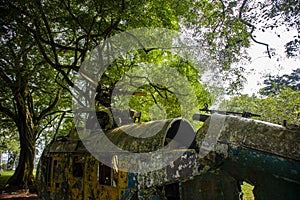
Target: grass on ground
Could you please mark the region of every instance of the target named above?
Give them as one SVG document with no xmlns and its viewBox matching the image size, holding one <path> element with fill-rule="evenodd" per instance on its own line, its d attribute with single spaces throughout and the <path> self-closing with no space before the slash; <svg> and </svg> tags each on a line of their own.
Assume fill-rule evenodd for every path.
<svg viewBox="0 0 300 200">
<path fill-rule="evenodd" d="M 9 178 L 13 175 L 14 171 L 1 171 L 0 174 L 1 174 L 0 179 L 0 189 L 4 188 Z M 36 173 L 36 169 L 33 170 L 33 174 L 35 177 Z"/>
<path fill-rule="evenodd" d="M 2 171 L 1 173 L 0 171 L 1 176 L 0 177 L 0 188 L 4 188 L 9 178 L 13 175 L 14 171 Z"/>
</svg>

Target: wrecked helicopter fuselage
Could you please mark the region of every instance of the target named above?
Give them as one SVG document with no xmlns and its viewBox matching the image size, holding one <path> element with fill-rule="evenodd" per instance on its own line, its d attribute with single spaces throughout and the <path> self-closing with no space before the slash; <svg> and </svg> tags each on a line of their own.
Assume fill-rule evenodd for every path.
<svg viewBox="0 0 300 200">
<path fill-rule="evenodd" d="M 37 175 L 37 184 L 39 193 L 42 199 L 160 199 L 240 199 L 240 189 L 239 184 L 244 180 L 255 186 L 254 191 L 255 199 L 297 199 L 300 194 L 300 148 L 299 144 L 300 138 L 300 130 L 290 130 L 285 127 L 256 120 L 227 115 L 213 114 L 196 133 L 186 119 L 173 119 L 125 125 L 127 132 L 131 130 L 131 135 L 137 135 L 145 134 L 140 130 L 151 130 L 159 124 L 163 127 L 158 133 L 150 138 L 141 138 L 129 136 L 119 128 L 111 130 L 106 133 L 112 142 L 121 148 L 133 152 L 152 152 L 164 147 L 169 146 L 163 156 L 150 158 L 152 163 L 159 165 L 169 156 L 175 153 L 181 152 L 181 156 L 164 167 L 157 170 L 146 172 L 131 172 L 127 170 L 121 170 L 137 166 L 135 160 L 124 154 L 119 154 L 112 152 L 105 152 L 112 163 L 110 167 L 97 160 L 86 148 L 73 129 L 70 136 L 54 140 L 45 149 L 39 163 Z M 168 146 L 178 132 L 180 126 L 184 126 L 185 133 L 194 136 L 194 142 L 188 147 L 184 147 L 179 140 Z M 90 137 L 95 137 L 92 133 Z"/>
</svg>

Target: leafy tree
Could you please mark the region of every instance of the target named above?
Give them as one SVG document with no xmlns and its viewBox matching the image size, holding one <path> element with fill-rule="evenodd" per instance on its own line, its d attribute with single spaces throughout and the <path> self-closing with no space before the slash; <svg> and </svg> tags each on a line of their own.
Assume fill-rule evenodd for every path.
<svg viewBox="0 0 300 200">
<path fill-rule="evenodd" d="M 300 69 L 298 68 L 290 74 L 285 74 L 281 76 L 269 76 L 264 82 L 266 86 L 260 90 L 261 97 L 255 96 L 244 95 L 236 96 L 231 99 L 225 103 L 228 110 L 234 110 L 232 111 L 242 112 L 244 111 L 256 113 L 261 115 L 260 119 L 266 121 L 278 124 L 282 124 L 285 119 L 288 123 L 297 124 L 299 123 L 300 103 Z"/>
<path fill-rule="evenodd" d="M 249 59 L 245 53 L 251 42 L 266 46 L 266 53 L 269 58 L 273 58 L 276 54 L 267 42 L 257 37 L 255 31 L 259 30 L 264 32 L 267 30 L 275 34 L 280 38 L 280 32 L 283 28 L 289 31 L 297 31 L 286 45 L 286 52 L 288 57 L 296 57 L 300 55 L 299 43 L 300 31 L 299 26 L 300 10 L 299 2 L 292 0 L 285 1 L 267 0 L 261 1 L 251 0 L 233 1 L 221 0 L 217 1 L 195 1 L 191 10 L 197 10 L 199 14 L 197 17 L 193 17 L 195 13 L 191 12 L 188 20 L 183 20 L 184 25 L 194 30 L 194 34 L 198 39 L 199 43 L 211 51 L 213 57 L 220 65 L 223 70 L 230 70 L 232 63 L 236 63 L 243 59 Z M 240 81 L 243 76 L 230 77 L 234 72 L 229 75 L 230 79 L 236 79 L 231 83 L 238 88 L 242 85 Z M 238 72 L 243 71 L 243 67 L 240 67 Z"/>
<path fill-rule="evenodd" d="M 293 91 L 290 87 L 281 92 L 278 96 L 271 96 L 264 98 L 260 98 L 256 96 L 251 96 L 245 95 L 237 96 L 227 101 L 226 104 L 227 110 L 231 110 L 239 112 L 243 112 L 244 111 L 256 113 L 262 116 L 257 119 L 259 119 L 277 124 L 283 124 L 284 119 L 290 124 L 299 124 L 299 118 L 298 114 L 300 113 L 300 91 Z"/>
<path fill-rule="evenodd" d="M 256 23 L 262 31 L 269 30 L 277 32 L 277 28 L 284 28 L 288 31 L 293 30 L 293 29 L 297 30 L 298 34 L 296 35 L 285 45 L 286 49 L 286 53 L 288 57 L 296 57 L 300 55 L 300 24 L 299 20 L 300 14 L 300 6 L 298 1 L 292 0 L 281 1 L 271 0 L 266 0 L 257 5 L 261 12 L 257 12 L 253 21 L 257 20 Z M 277 33 L 277 37 L 281 37 L 280 33 Z"/>
<path fill-rule="evenodd" d="M 32 181 L 32 164 L 27 165 L 24 163 L 32 163 L 34 155 L 35 139 L 47 125 L 59 121 L 57 115 L 61 107 L 64 111 L 68 106 L 57 107 L 62 93 L 62 89 L 57 89 L 58 85 L 65 90 L 74 86 L 74 77 L 92 49 L 99 45 L 101 41 L 121 32 L 129 29 L 141 27 L 162 27 L 177 30 L 186 26 L 193 30 L 198 41 L 195 46 L 201 45 L 204 49 L 208 49 L 216 63 L 214 67 L 219 72 L 228 71 L 236 75 L 234 79 L 241 80 L 241 69 L 231 70 L 231 64 L 237 62 L 246 56 L 245 50 L 250 44 L 251 40 L 266 46 L 269 54 L 268 45 L 255 39 L 253 33 L 255 29 L 254 22 L 261 18 L 260 9 L 253 9 L 256 6 L 249 1 L 209 1 L 203 0 L 197 1 L 157 0 L 131 1 L 123 0 L 117 1 L 105 0 L 101 1 L 91 0 L 86 1 L 78 0 L 67 1 L 51 0 L 24 1 L 20 0 L 1 0 L 1 33 L 3 38 L 1 42 L 1 55 L 5 56 L 1 60 L 1 84 L 7 86 L 1 89 L 1 111 L 15 121 L 20 135 L 21 149 L 20 165 L 9 184 L 23 187 Z M 177 116 L 178 110 L 168 109 L 170 100 L 176 105 L 176 97 L 168 89 L 159 85 L 151 85 L 150 83 L 139 89 L 149 91 L 152 103 L 167 94 L 171 97 L 160 99 L 161 103 L 171 116 Z M 197 82 L 199 74 L 194 73 L 193 67 L 175 58 L 172 62 L 175 69 L 188 78 L 192 86 L 196 91 L 198 101 L 203 101 L 207 99 L 207 95 L 200 96 L 202 89 Z M 107 79 L 111 84 L 98 84 L 97 97 L 99 104 L 106 106 L 110 106 L 112 90 L 116 80 L 109 75 Z M 142 49 L 140 55 L 148 54 L 154 59 L 158 49 Z M 126 70 L 130 70 L 130 63 L 124 59 L 122 64 Z M 118 48 L 117 44 L 105 44 L 104 48 Z M 131 103 L 137 106 L 140 100 L 134 100 Z M 121 77 L 125 73 L 120 73 L 115 77 Z M 106 56 L 100 53 L 100 57 Z M 253 10 L 257 13 L 251 14 Z M 231 81 L 236 84 L 236 80 Z"/>
<path fill-rule="evenodd" d="M 62 89 L 69 90 L 64 83 L 73 87 L 72 77 L 77 71 L 90 50 L 100 43 L 99 41 L 126 29 L 144 26 L 162 27 L 178 29 L 178 16 L 187 9 L 187 3 L 174 6 L 173 1 L 147 1 L 143 2 L 137 1 L 104 1 L 100 2 L 94 1 L 43 1 L 25 2 L 18 0 L 9 1 L 1 0 L 1 31 L 2 35 L 0 48 L 2 57 L 0 72 L 2 85 L 0 107 L 3 114 L 12 119 L 18 128 L 21 150 L 19 164 L 14 175 L 9 181 L 9 185 L 25 189 L 33 183 L 33 178 L 32 174 L 36 139 L 43 134 L 52 123 L 57 122 L 59 111 L 69 106 L 58 106 L 69 101 L 62 101 L 63 96 Z"/>
<path fill-rule="evenodd" d="M 4 34 L 1 36 L 0 49 L 1 54 L 0 65 L 0 82 L 2 86 L 0 90 L 1 95 L 0 100 L 0 112 L 14 124 L 18 131 L 20 143 L 20 156 L 17 168 L 13 176 L 9 180 L 8 185 L 12 187 L 27 188 L 33 184 L 33 171 L 35 155 L 35 143 L 37 138 L 44 129 L 56 118 L 55 116 L 61 108 L 59 104 L 60 100 L 66 97 L 63 93 L 63 88 L 59 87 L 55 82 L 59 79 L 56 72 L 47 64 L 39 52 L 31 35 L 28 35 L 22 26 L 17 26 L 18 23 L 32 23 L 25 18 L 17 9 L 9 10 L 7 4 L 1 17 L 1 32 Z"/>
<path fill-rule="evenodd" d="M 44 56 L 46 61 L 63 75 L 70 86 L 73 86 L 72 78 L 70 78 L 70 71 L 77 71 L 90 50 L 99 44 L 99 41 L 118 33 L 130 29 L 140 27 L 163 27 L 173 29 L 187 28 L 193 30 L 198 41 L 198 45 L 208 49 L 217 63 L 214 67 L 223 70 L 229 70 L 229 74 L 236 74 L 232 83 L 239 87 L 243 78 L 240 74 L 244 69 L 230 70 L 231 64 L 237 62 L 246 56 L 245 51 L 252 41 L 266 46 L 270 58 L 271 54 L 268 45 L 255 39 L 254 32 L 255 28 L 261 28 L 261 24 L 254 24 L 259 21 L 267 23 L 268 19 L 273 19 L 283 12 L 287 16 L 292 15 L 290 21 L 282 20 L 282 23 L 295 27 L 298 23 L 297 19 L 298 13 L 293 14 L 283 3 L 279 9 L 277 1 L 266 1 L 262 3 L 258 3 L 254 1 L 179 1 L 168 0 L 168 1 L 155 0 L 141 1 L 103 1 L 100 3 L 92 0 L 88 1 L 66 1 L 65 2 L 55 1 L 39 1 L 21 4 L 16 1 L 16 3 L 11 2 L 10 5 L 21 10 L 23 15 L 31 19 L 32 23 L 27 24 L 23 24 L 29 32 L 33 35 L 37 42 L 39 49 Z M 291 0 L 287 4 L 298 8 Z M 271 6 L 273 12 L 267 12 Z M 261 14 L 262 7 L 265 12 Z"/>
<path fill-rule="evenodd" d="M 5 168 L 1 168 L 3 167 L 2 158 L 2 153 L 4 153 L 8 154 L 8 156 L 12 162 L 11 164 L 15 163 L 16 157 L 16 155 L 19 155 L 20 151 L 19 142 L 19 138 L 17 133 L 17 129 L 13 121 L 5 116 L 4 117 L 2 113 L 0 113 L 0 117 L 1 119 L 0 124 L 1 122 L 0 128 L 1 126 L 0 139 L 0 159 L 1 157 L 0 166 L 0 170 L 6 169 L 7 165 L 6 166 Z"/>
<path fill-rule="evenodd" d="M 283 120 L 287 120 L 287 123 L 291 124 L 299 124 L 299 118 L 298 114 L 300 111 L 300 91 L 294 91 L 288 88 L 288 89 L 282 91 L 282 93 L 277 97 L 269 97 L 263 100 L 263 107 L 266 108 L 262 111 L 266 120 L 267 121 L 271 121 L 274 123 L 283 124 Z"/>
<path fill-rule="evenodd" d="M 281 94 L 282 91 L 288 88 L 289 88 L 295 91 L 299 91 L 300 89 L 300 68 L 299 68 L 295 70 L 290 74 L 285 74 L 281 76 L 273 76 L 269 75 L 268 78 L 269 79 L 264 80 L 264 84 L 267 85 L 260 90 L 260 94 L 267 96 L 273 95 L 277 95 Z"/>
<path fill-rule="evenodd" d="M 147 121 L 155 119 L 181 117 L 183 112 L 185 112 L 185 117 L 191 119 L 193 114 L 198 111 L 198 106 L 210 101 L 210 97 L 209 92 L 205 91 L 204 87 L 199 81 L 200 75 L 195 65 L 178 56 L 173 55 L 169 52 L 165 52 L 160 50 L 153 50 L 147 53 L 136 52 L 130 55 L 131 59 L 124 60 L 122 59 L 117 60 L 113 65 L 104 72 L 104 78 L 100 81 L 99 85 L 105 85 L 121 95 L 114 95 L 105 103 L 99 94 L 96 98 L 96 100 L 107 107 L 116 107 L 120 109 L 128 109 L 128 106 L 142 112 L 142 121 Z M 198 104 L 194 106 L 194 110 L 184 111 L 182 110 L 184 105 L 193 105 L 193 102 Z M 184 82 L 188 83 L 190 87 L 188 88 L 182 83 Z M 130 96 L 133 93 L 142 95 Z M 129 93 L 129 95 L 124 95 L 124 92 Z M 185 102 L 179 102 L 183 98 Z M 126 88 L 126 91 L 120 91 L 125 88 Z M 181 79 L 180 77 L 185 78 L 187 79 Z M 102 92 L 99 90 L 98 94 Z"/>
<path fill-rule="evenodd" d="M 161 27 L 178 30 L 181 28 L 187 27 L 193 30 L 199 39 L 198 44 L 192 44 L 209 50 L 218 64 L 211 66 L 223 70 L 229 70 L 231 63 L 237 62 L 246 55 L 242 51 L 249 46 L 250 34 L 247 26 L 241 21 L 240 17 L 234 14 L 233 10 L 242 5 L 236 3 L 222 4 L 222 1 L 176 1 L 172 0 L 164 1 L 159 0 L 137 1 L 103 1 L 100 3 L 92 1 L 71 1 L 65 2 L 55 1 L 33 2 L 21 7 L 18 5 L 14 5 L 23 11 L 22 14 L 32 19 L 33 23 L 29 24 L 25 24 L 27 30 L 33 35 L 37 42 L 39 49 L 44 56 L 46 61 L 63 75 L 70 86 L 73 86 L 72 78 L 70 78 L 70 71 L 77 71 L 86 57 L 90 50 L 97 46 L 102 40 L 120 32 L 134 28 L 143 27 Z M 115 48 L 112 44 L 106 44 L 112 46 L 107 48 Z M 240 70 L 228 72 L 232 73 L 236 73 Z M 242 76 L 237 76 L 238 80 Z M 201 33 L 196 30 L 201 30 Z"/>
</svg>

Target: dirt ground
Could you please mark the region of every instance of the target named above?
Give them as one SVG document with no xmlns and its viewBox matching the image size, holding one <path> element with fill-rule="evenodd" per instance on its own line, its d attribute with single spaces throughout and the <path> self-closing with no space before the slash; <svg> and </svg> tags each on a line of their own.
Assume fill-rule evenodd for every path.
<svg viewBox="0 0 300 200">
<path fill-rule="evenodd" d="M 13 192 L 9 193 L 4 193 L 0 194 L 0 199 L 15 200 L 40 200 L 40 199 L 37 194 L 31 194 L 19 192 Z"/>
<path fill-rule="evenodd" d="M 33 188 L 32 193 L 29 193 L 28 190 L 27 190 L 5 189 L 5 186 L 9 178 L 13 175 L 14 171 L 0 171 L 0 199 L 15 200 L 40 200 L 40 199 Z"/>
</svg>

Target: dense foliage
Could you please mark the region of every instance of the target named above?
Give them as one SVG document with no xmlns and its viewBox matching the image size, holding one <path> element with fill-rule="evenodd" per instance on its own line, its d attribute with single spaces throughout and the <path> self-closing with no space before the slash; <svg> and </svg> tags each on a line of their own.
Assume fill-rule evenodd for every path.
<svg viewBox="0 0 300 200">
<path fill-rule="evenodd" d="M 246 111 L 256 113 L 262 115 L 259 119 L 270 122 L 283 125 L 285 120 L 290 124 L 299 124 L 300 120 L 300 101 L 299 78 L 299 69 L 295 69 L 291 74 L 287 74 L 280 76 L 274 77 L 270 77 L 264 81 L 266 85 L 261 91 L 261 96 L 251 95 L 253 96 L 245 95 L 237 96 L 233 98 L 226 102 L 226 109 L 241 112 Z"/>
<path fill-rule="evenodd" d="M 265 80 L 264 83 L 266 86 L 261 89 L 260 92 L 261 94 L 266 96 L 270 96 L 274 95 L 275 96 L 281 94 L 282 91 L 288 88 L 292 89 L 294 91 L 299 91 L 300 89 L 300 68 L 299 68 L 295 70 L 290 74 L 285 74 L 281 76 L 277 75 L 278 76 L 268 76 L 268 79 Z"/>
<path fill-rule="evenodd" d="M 71 105 L 70 95 L 76 96 L 70 88 L 74 86 L 74 78 L 91 51 L 107 38 L 130 29 L 144 27 L 161 27 L 184 32 L 192 32 L 197 41 L 191 45 L 197 48 L 201 48 L 209 53 L 214 62 L 212 71 L 219 74 L 225 74 L 224 78 L 235 86 L 239 87 L 243 80 L 243 67 L 231 68 L 232 64 L 248 56 L 245 52 L 252 41 L 265 46 L 269 57 L 271 56 L 268 44 L 255 39 L 254 32 L 256 28 L 266 28 L 276 30 L 276 26 L 283 24 L 291 29 L 296 27 L 299 34 L 299 5 L 292 0 L 285 3 L 278 1 L 267 0 L 260 3 L 253 1 L 229 1 L 221 0 L 217 1 L 163 0 L 121 0 L 117 1 L 105 0 L 101 1 L 93 0 L 69 0 L 65 1 L 55 0 L 40 0 L 34 1 L 12 0 L 0 0 L 0 31 L 1 35 L 0 46 L 1 57 L 0 62 L 0 82 L 2 86 L 0 90 L 0 106 L 1 118 L 9 121 L 18 130 L 21 150 L 19 165 L 15 174 L 10 181 L 10 185 L 26 188 L 33 182 L 32 172 L 36 141 L 39 138 L 48 138 L 48 135 L 57 135 L 61 124 L 69 128 L 71 120 L 67 118 Z M 177 70 L 182 76 L 186 77 L 195 93 L 199 106 L 211 100 L 209 94 L 204 90 L 204 86 L 199 83 L 201 66 L 196 66 L 188 60 L 174 56 L 170 51 L 160 49 L 142 49 L 137 52 L 132 52 L 130 59 L 123 57 L 113 63 L 105 73 L 106 77 L 99 81 L 96 99 L 100 105 L 111 106 L 112 101 L 111 94 L 116 82 L 139 63 L 167 65 Z M 145 113 L 143 120 L 152 120 L 151 113 L 158 116 L 174 117 L 179 116 L 180 108 L 174 90 L 159 84 L 154 84 L 150 81 L 136 90 L 148 94 L 144 97 L 132 97 L 129 102 L 130 106 Z M 294 38 L 287 45 L 288 56 L 296 56 L 299 51 L 299 39 Z M 105 48 L 117 48 L 118 44 L 106 44 Z M 99 57 L 107 56 L 100 53 Z M 280 23 L 276 20 L 280 17 Z M 4 127 L 3 121 L 0 127 Z"/>
</svg>

